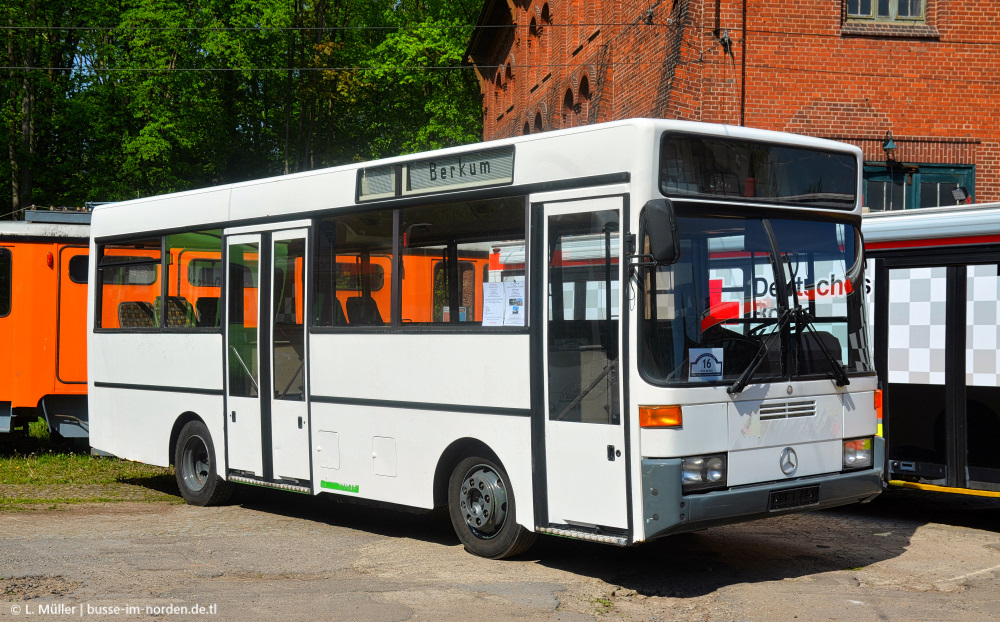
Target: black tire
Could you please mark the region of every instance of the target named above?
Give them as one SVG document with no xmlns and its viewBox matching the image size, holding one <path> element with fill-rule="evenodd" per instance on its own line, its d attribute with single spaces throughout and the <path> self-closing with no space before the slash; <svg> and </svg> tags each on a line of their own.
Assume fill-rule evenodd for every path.
<svg viewBox="0 0 1000 622">
<path fill-rule="evenodd" d="M 501 465 L 490 459 L 474 456 L 462 460 L 455 468 L 449 480 L 448 497 L 448 508 L 453 528 L 467 551 L 486 558 L 499 559 L 512 557 L 527 551 L 534 541 L 535 534 L 526 530 L 516 522 L 516 504 L 513 491 L 508 484 L 509 478 Z"/>
<path fill-rule="evenodd" d="M 188 504 L 200 506 L 220 505 L 226 503 L 232 496 L 234 485 L 220 478 L 217 472 L 217 462 L 213 442 L 207 426 L 199 420 L 193 420 L 184 425 L 178 437 L 175 449 L 174 462 L 176 478 L 182 496 Z"/>
</svg>

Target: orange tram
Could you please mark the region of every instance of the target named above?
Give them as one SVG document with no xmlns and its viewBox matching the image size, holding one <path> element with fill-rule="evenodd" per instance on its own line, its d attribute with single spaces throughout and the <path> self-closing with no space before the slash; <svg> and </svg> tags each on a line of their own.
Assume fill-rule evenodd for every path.
<svg viewBox="0 0 1000 622">
<path fill-rule="evenodd" d="M 88 433 L 87 399 L 86 307 L 89 267 L 89 212 L 71 212 L 32 210 L 27 212 L 25 221 L 0 221 L 0 433 L 27 431 L 27 423 L 43 417 L 52 434 L 66 437 L 86 437 Z"/>
</svg>

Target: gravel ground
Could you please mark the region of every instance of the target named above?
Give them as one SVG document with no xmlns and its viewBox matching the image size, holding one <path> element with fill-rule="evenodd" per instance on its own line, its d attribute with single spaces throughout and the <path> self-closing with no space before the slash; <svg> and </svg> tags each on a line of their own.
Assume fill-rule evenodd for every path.
<svg viewBox="0 0 1000 622">
<path fill-rule="evenodd" d="M 818 513 L 796 514 L 674 537 L 627 550 L 544 536 L 523 558 L 501 562 L 481 559 L 464 552 L 442 515 L 417 515 L 265 490 L 245 490 L 238 505 L 202 509 L 163 502 L 57 506 L 53 509 L 1 514 L 0 550 L 0 618 L 46 617 L 128 620 L 160 615 L 173 619 L 286 620 L 650 620 L 745 621 L 816 620 L 1000 620 L 1000 500 L 892 490 L 869 505 Z"/>
</svg>

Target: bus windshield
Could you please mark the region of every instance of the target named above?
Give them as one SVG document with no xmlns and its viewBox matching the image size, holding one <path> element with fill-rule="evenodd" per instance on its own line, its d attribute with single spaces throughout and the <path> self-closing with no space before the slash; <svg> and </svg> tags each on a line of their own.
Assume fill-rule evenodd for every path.
<svg viewBox="0 0 1000 622">
<path fill-rule="evenodd" d="M 644 377 L 657 384 L 728 383 L 738 392 L 746 382 L 829 376 L 844 385 L 847 373 L 871 372 L 872 367 L 867 353 L 860 235 L 857 228 L 843 223 L 758 217 L 710 217 L 687 215 L 680 211 L 677 220 L 681 257 L 675 264 L 648 269 L 643 279 L 642 362 Z"/>
</svg>

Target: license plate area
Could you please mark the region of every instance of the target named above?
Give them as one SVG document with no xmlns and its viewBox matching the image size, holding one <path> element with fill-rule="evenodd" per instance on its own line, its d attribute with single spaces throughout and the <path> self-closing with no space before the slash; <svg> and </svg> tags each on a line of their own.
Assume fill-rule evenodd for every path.
<svg viewBox="0 0 1000 622">
<path fill-rule="evenodd" d="M 777 511 L 819 504 L 819 485 L 805 487 L 794 488 L 770 492 L 769 496 L 768 511 Z"/>
</svg>

